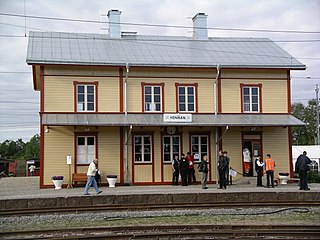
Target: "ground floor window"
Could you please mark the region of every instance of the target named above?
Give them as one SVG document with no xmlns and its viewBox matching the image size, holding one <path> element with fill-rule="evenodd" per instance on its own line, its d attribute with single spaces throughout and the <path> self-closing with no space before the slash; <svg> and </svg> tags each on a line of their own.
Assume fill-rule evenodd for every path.
<svg viewBox="0 0 320 240">
<path fill-rule="evenodd" d="M 152 139 L 150 135 L 138 135 L 134 136 L 134 161 L 137 163 L 151 163 L 152 161 Z"/>
<path fill-rule="evenodd" d="M 204 155 L 208 155 L 209 156 L 208 152 L 209 146 L 208 136 L 206 135 L 192 135 L 191 138 L 191 154 L 194 155 L 194 159 L 196 162 L 201 161 L 201 160 Z"/>
<path fill-rule="evenodd" d="M 171 162 L 174 158 L 174 155 L 178 155 L 180 158 L 180 136 L 163 136 L 163 161 L 169 163 L 167 162 Z"/>
<path fill-rule="evenodd" d="M 90 164 L 96 156 L 96 146 L 95 141 L 96 143 L 95 136 L 78 136 L 77 139 L 77 163 L 78 165 L 85 164 Z"/>
</svg>

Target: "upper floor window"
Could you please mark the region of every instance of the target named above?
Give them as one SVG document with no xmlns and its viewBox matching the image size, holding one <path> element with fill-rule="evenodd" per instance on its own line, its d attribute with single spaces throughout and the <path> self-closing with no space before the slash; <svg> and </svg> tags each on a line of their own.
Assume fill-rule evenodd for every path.
<svg viewBox="0 0 320 240">
<path fill-rule="evenodd" d="M 159 86 L 145 86 L 144 89 L 144 111 L 147 112 L 161 112 L 162 108 L 161 110 L 161 87 Z"/>
<path fill-rule="evenodd" d="M 260 88 L 261 90 L 261 85 L 250 86 L 242 85 L 241 85 L 242 105 L 242 112 L 248 112 L 257 113 L 261 112 L 261 106 L 260 108 L 261 100 L 261 93 Z"/>
<path fill-rule="evenodd" d="M 196 93 L 197 89 L 196 86 L 198 85 L 194 84 L 196 85 L 178 85 L 177 88 L 177 92 L 178 104 L 177 102 L 178 108 L 178 112 L 196 112 Z"/>
<path fill-rule="evenodd" d="M 76 99 L 75 108 L 77 112 L 96 112 L 97 110 L 97 90 L 98 82 L 86 83 L 78 82 L 74 82 L 76 95 Z"/>
<path fill-rule="evenodd" d="M 95 86 L 93 85 L 78 85 L 77 88 L 77 111 L 80 112 L 94 111 L 95 109 Z"/>
</svg>

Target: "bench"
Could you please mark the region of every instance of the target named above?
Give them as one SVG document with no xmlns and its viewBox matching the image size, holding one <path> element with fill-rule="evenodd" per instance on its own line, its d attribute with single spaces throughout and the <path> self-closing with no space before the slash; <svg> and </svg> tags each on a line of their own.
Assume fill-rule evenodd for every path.
<svg viewBox="0 0 320 240">
<path fill-rule="evenodd" d="M 87 180 L 87 174 L 85 173 L 73 173 L 72 176 L 72 184 L 74 184 L 78 182 L 86 182 Z"/>
</svg>

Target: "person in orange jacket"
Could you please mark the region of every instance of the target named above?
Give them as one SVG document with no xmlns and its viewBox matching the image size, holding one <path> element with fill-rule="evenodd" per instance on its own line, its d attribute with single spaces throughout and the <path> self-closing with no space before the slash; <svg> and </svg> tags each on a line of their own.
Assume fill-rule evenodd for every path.
<svg viewBox="0 0 320 240">
<path fill-rule="evenodd" d="M 265 160 L 265 165 L 267 176 L 267 187 L 270 188 L 270 179 L 271 181 L 271 185 L 273 189 L 274 187 L 274 175 L 275 161 L 272 159 L 270 154 L 267 154 L 267 158 Z"/>
</svg>

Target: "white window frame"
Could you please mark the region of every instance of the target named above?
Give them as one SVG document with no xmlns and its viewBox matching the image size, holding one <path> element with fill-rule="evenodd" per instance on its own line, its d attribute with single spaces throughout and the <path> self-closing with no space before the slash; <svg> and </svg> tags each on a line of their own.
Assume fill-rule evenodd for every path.
<svg viewBox="0 0 320 240">
<path fill-rule="evenodd" d="M 174 155 L 176 155 L 176 153 L 179 157 L 180 159 L 181 151 L 181 139 L 180 135 L 164 135 L 162 140 L 163 148 L 163 162 L 166 163 L 170 163 L 173 159 Z M 165 141 L 164 143 L 165 138 L 170 138 L 170 158 L 167 162 L 165 159 Z M 177 145 L 175 144 L 173 144 L 173 138 L 175 138 L 175 137 L 179 138 L 179 142 L 178 147 L 179 145 L 179 152 L 174 152 L 173 149 L 173 145 Z"/>
<path fill-rule="evenodd" d="M 96 156 L 96 137 L 94 136 L 88 135 L 90 136 L 77 136 L 76 141 L 77 139 L 77 165 L 81 165 L 90 164 Z M 85 144 L 84 145 L 80 145 L 78 144 L 79 138 L 84 138 L 85 142 Z M 88 138 L 93 138 L 94 140 L 94 144 L 92 145 L 88 145 Z"/>
<path fill-rule="evenodd" d="M 260 112 L 260 101 L 260 88 L 257 86 L 243 86 L 242 88 L 243 106 L 243 112 L 258 113 Z M 249 95 L 246 95 L 245 94 L 245 89 L 249 89 Z M 257 91 L 257 95 L 253 95 L 253 89 L 256 89 Z M 257 97 L 257 103 L 253 102 L 253 97 Z M 249 102 L 246 102 L 245 99 L 246 96 L 250 97 L 249 98 Z M 253 105 L 257 105 L 257 110 L 253 110 Z M 246 108 L 249 107 L 249 109 Z"/>
<path fill-rule="evenodd" d="M 134 160 L 135 163 L 152 163 L 153 159 L 152 158 L 152 150 L 153 146 L 152 137 L 151 135 L 134 135 L 133 140 Z M 146 145 L 150 145 L 150 161 L 146 161 L 145 158 L 146 152 L 145 154 L 146 146 Z M 136 151 L 136 147 L 137 145 L 141 145 L 141 153 L 137 153 Z M 138 161 L 136 160 L 136 156 L 137 154 L 141 154 L 141 161 Z M 140 137 L 141 139 L 141 144 L 136 144 L 136 138 L 137 138 Z M 145 144 L 145 138 L 148 137 L 150 142 L 150 144 Z"/>
<path fill-rule="evenodd" d="M 144 111 L 147 112 L 162 112 L 162 86 L 156 85 L 145 85 L 144 88 Z M 155 102 L 155 95 L 159 95 L 157 94 L 155 94 L 154 91 L 155 88 L 159 88 L 160 92 L 159 94 L 160 96 L 160 100 L 159 102 Z M 146 102 L 146 95 L 151 95 L 151 102 Z M 151 88 L 151 94 L 146 94 L 146 88 Z M 160 110 L 156 110 L 156 104 L 160 104 Z M 149 106 L 149 108 L 146 107 Z"/>
<path fill-rule="evenodd" d="M 179 86 L 177 87 L 178 101 L 178 112 L 196 112 L 196 87 L 194 86 Z M 180 88 L 184 88 L 185 89 L 185 93 L 184 100 L 185 100 L 184 105 L 186 110 L 181 110 L 180 107 Z M 189 110 L 189 102 L 188 97 L 189 99 L 188 89 L 191 88 L 193 89 L 193 110 Z"/>
<path fill-rule="evenodd" d="M 96 108 L 96 87 L 94 84 L 77 84 L 76 88 L 77 94 L 76 92 L 77 101 L 77 105 L 76 103 L 77 108 L 77 112 L 95 112 Z M 79 87 L 84 87 L 84 94 L 83 92 L 84 98 L 84 102 L 79 102 Z M 88 95 L 89 95 L 88 91 L 88 87 L 93 87 L 93 102 L 88 102 Z M 88 110 L 88 106 L 89 104 L 93 104 L 93 110 Z"/>
<path fill-rule="evenodd" d="M 207 135 L 192 135 L 189 137 L 191 137 L 190 141 L 191 145 L 191 154 L 193 155 L 195 154 L 199 154 L 199 159 L 195 159 L 194 161 L 196 162 L 200 162 L 204 153 L 205 154 L 209 157 L 209 136 Z M 201 149 L 201 138 L 204 137 L 206 138 L 206 152 L 202 152 Z M 193 144 L 193 138 L 198 138 L 198 144 Z M 196 145 L 197 145 L 199 151 L 197 152 L 195 152 L 193 146 Z"/>
</svg>

